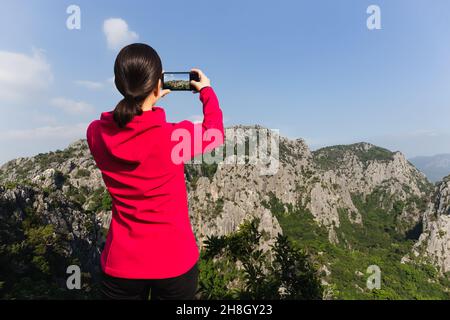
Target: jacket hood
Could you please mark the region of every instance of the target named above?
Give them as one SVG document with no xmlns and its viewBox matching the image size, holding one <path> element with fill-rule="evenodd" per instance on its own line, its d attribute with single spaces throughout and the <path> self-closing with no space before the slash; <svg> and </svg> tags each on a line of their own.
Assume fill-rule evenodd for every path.
<svg viewBox="0 0 450 320">
<path fill-rule="evenodd" d="M 155 106 L 150 110 L 144 111 L 141 115 L 137 115 L 123 128 L 119 128 L 113 117 L 113 111 L 105 112 L 102 113 L 99 121 L 100 132 L 100 136 L 103 141 L 107 151 L 115 158 L 131 164 L 140 164 L 148 152 L 138 147 L 146 144 L 142 144 L 142 139 L 148 139 L 150 131 L 158 127 L 160 127 L 166 122 L 166 118 L 164 109 L 160 107 Z"/>
</svg>

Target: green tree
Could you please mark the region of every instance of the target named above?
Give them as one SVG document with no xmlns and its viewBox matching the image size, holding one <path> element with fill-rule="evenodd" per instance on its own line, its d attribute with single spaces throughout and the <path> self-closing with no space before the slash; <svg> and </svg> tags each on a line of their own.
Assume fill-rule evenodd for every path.
<svg viewBox="0 0 450 320">
<path fill-rule="evenodd" d="M 259 220 L 255 218 L 241 224 L 237 232 L 224 236 L 210 236 L 204 241 L 205 249 L 202 255 L 202 260 L 200 278 L 200 291 L 202 298 L 211 299 L 228 299 L 232 298 L 245 299 L 322 299 L 323 290 L 317 275 L 317 271 L 311 263 L 309 257 L 299 249 L 294 247 L 287 238 L 279 234 L 275 244 L 265 252 L 259 248 L 262 232 L 258 230 Z M 243 266 L 240 270 L 235 266 L 239 263 Z M 234 284 L 230 290 L 230 283 Z"/>
</svg>

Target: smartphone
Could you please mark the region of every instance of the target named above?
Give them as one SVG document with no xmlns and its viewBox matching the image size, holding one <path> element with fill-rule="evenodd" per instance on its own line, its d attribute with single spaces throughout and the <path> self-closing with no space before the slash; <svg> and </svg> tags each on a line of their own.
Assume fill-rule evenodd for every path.
<svg viewBox="0 0 450 320">
<path fill-rule="evenodd" d="M 164 72 L 162 76 L 163 89 L 169 89 L 175 91 L 197 91 L 190 83 L 191 80 L 200 81 L 199 76 L 197 72 L 192 71 L 190 72 Z"/>
</svg>

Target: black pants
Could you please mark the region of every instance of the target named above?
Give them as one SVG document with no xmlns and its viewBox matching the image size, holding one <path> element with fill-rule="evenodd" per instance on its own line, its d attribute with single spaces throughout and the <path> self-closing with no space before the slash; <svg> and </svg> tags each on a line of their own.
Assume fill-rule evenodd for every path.
<svg viewBox="0 0 450 320">
<path fill-rule="evenodd" d="M 194 300 L 197 289 L 198 275 L 199 274 L 197 263 L 188 271 L 177 277 L 161 279 L 133 279 L 117 278 L 103 273 L 103 278 L 101 284 L 101 291 L 104 299 L 125 300 L 148 300 L 151 293 L 151 300 Z"/>
</svg>

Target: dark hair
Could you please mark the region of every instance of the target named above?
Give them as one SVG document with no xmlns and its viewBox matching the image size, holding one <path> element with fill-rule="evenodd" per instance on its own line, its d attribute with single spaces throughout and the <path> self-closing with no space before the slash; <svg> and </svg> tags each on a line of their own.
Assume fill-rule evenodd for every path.
<svg viewBox="0 0 450 320">
<path fill-rule="evenodd" d="M 157 86 L 158 82 L 162 75 L 162 64 L 159 55 L 153 48 L 148 45 L 140 43 L 134 43 L 122 48 L 116 58 L 114 67 L 115 81 L 115 85 L 124 98 L 118 103 L 113 112 L 113 117 L 118 126 L 122 128 L 126 126 L 126 124 L 132 120 L 135 115 L 141 115 L 143 111 L 141 108 L 142 103 Z"/>
</svg>

